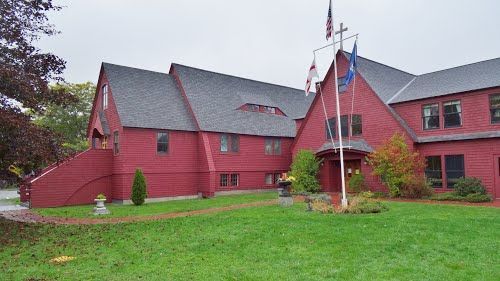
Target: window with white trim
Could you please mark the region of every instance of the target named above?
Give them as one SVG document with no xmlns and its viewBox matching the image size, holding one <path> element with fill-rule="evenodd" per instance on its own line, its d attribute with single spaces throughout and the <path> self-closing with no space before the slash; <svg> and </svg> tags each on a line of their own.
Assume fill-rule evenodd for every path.
<svg viewBox="0 0 500 281">
<path fill-rule="evenodd" d="M 104 110 L 108 108 L 108 85 L 106 84 L 105 83 L 102 87 L 102 109 Z"/>
</svg>

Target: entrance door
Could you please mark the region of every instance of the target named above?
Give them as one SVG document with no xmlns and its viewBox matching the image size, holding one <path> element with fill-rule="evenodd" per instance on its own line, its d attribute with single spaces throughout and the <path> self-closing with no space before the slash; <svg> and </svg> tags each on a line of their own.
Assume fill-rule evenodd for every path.
<svg viewBox="0 0 500 281">
<path fill-rule="evenodd" d="M 495 180 L 494 183 L 495 187 L 494 194 L 495 198 L 500 199 L 500 155 L 495 155 L 494 158 L 495 163 L 494 168 L 495 166 L 494 175 Z"/>
<path fill-rule="evenodd" d="M 361 164 L 361 160 L 357 159 L 359 160 L 349 160 L 345 161 L 344 174 L 345 175 L 346 187 L 347 191 L 350 191 L 349 184 L 349 182 L 353 175 L 362 173 L 361 172 L 360 168 Z"/>
</svg>

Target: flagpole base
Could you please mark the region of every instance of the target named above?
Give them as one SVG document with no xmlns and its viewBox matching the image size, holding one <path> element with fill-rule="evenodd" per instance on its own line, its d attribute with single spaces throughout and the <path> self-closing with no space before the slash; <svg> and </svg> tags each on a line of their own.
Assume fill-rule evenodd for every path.
<svg viewBox="0 0 500 281">
<path fill-rule="evenodd" d="M 347 198 L 342 198 L 341 201 L 342 207 L 347 207 L 348 206 L 348 202 Z"/>
</svg>

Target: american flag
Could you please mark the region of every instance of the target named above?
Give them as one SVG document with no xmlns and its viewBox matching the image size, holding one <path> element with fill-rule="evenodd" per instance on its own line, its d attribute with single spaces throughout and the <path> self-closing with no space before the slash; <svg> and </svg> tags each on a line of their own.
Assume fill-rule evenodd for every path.
<svg viewBox="0 0 500 281">
<path fill-rule="evenodd" d="M 332 15 L 331 4 L 331 0 L 330 3 L 327 17 L 326 28 L 326 40 L 328 41 L 329 38 L 332 37 Z"/>
</svg>

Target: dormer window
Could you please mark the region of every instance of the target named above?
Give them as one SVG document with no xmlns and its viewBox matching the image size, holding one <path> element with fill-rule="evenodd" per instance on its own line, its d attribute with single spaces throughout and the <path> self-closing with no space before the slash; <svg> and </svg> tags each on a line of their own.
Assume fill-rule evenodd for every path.
<svg viewBox="0 0 500 281">
<path fill-rule="evenodd" d="M 248 104 L 247 106 L 247 110 L 250 111 L 255 112 L 259 112 L 259 105 L 253 104 Z"/>
<path fill-rule="evenodd" d="M 252 112 L 258 112 L 272 114 L 277 114 L 278 111 L 276 107 L 270 106 L 265 105 L 253 104 L 248 103 L 241 107 L 240 109 Z"/>
<path fill-rule="evenodd" d="M 266 113 L 274 114 L 276 113 L 276 109 L 274 107 L 264 106 L 263 107 L 263 112 Z"/>
<path fill-rule="evenodd" d="M 103 110 L 108 108 L 108 88 L 107 84 L 106 84 L 102 86 L 102 106 Z"/>
</svg>

